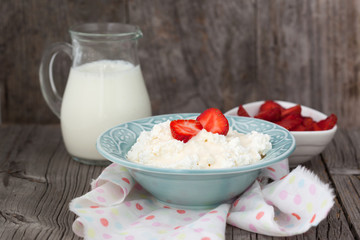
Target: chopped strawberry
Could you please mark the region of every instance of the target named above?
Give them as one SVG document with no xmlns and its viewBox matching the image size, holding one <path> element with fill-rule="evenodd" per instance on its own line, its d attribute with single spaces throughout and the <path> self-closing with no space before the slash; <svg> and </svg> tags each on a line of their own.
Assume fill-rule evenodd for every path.
<svg viewBox="0 0 360 240">
<path fill-rule="evenodd" d="M 316 131 L 327 130 L 331 129 L 336 125 L 337 121 L 337 116 L 334 114 L 332 114 L 325 119 L 318 122 L 316 122 L 310 117 L 305 117 L 301 115 L 301 105 L 296 105 L 292 107 L 286 109 L 276 102 L 271 100 L 267 100 L 260 106 L 259 111 L 255 117 L 261 119 L 273 122 L 285 128 L 290 131 Z M 248 112 L 243 113 L 242 106 L 240 104 L 238 111 L 238 116 L 244 116 Z"/>
<path fill-rule="evenodd" d="M 306 129 L 304 125 L 300 124 L 299 125 L 291 129 L 291 131 L 306 131 Z"/>
<path fill-rule="evenodd" d="M 286 109 L 284 109 L 281 113 L 281 118 L 283 118 L 290 114 L 296 114 L 301 115 L 301 107 L 300 105 L 296 105 L 296 106 Z"/>
<path fill-rule="evenodd" d="M 279 121 L 281 118 L 281 109 L 277 107 L 273 108 L 271 108 L 260 112 L 256 115 L 253 117 L 257 118 L 273 122 Z"/>
<path fill-rule="evenodd" d="M 185 143 L 190 140 L 193 136 L 197 135 L 197 133 L 203 129 L 203 127 L 200 122 L 199 122 L 195 120 L 190 120 L 178 119 L 180 120 L 175 120 L 171 121 L 170 126 L 172 136 L 176 139 Z"/>
<path fill-rule="evenodd" d="M 282 110 L 284 109 L 281 105 L 271 100 L 268 100 L 264 102 L 260 107 L 259 112 L 261 112 L 269 109 L 276 108 L 280 108 Z"/>
<path fill-rule="evenodd" d="M 321 130 L 327 130 L 331 129 L 336 125 L 337 121 L 337 116 L 335 114 L 331 114 L 331 115 L 326 118 L 327 119 L 322 120 L 317 123 Z"/>
<path fill-rule="evenodd" d="M 200 122 L 204 129 L 208 131 L 208 132 L 217 133 L 222 135 L 226 135 L 228 133 L 229 129 L 229 124 L 227 119 L 222 113 L 219 109 L 213 108 L 209 108 L 199 115 L 196 120 Z"/>
<path fill-rule="evenodd" d="M 303 120 L 303 117 L 301 115 L 296 112 L 292 113 L 291 113 L 286 116 L 280 119 L 283 120 L 281 121 L 286 120 L 293 121 L 295 123 L 302 124 Z"/>
<path fill-rule="evenodd" d="M 321 131 L 322 130 L 318 125 L 318 123 L 314 121 L 312 125 L 313 125 L 313 131 Z"/>
<path fill-rule="evenodd" d="M 312 131 L 314 128 L 313 122 L 314 124 L 314 122 L 312 118 L 310 117 L 304 117 L 303 120 L 302 125 L 303 125 L 305 129 L 304 131 Z"/>
<path fill-rule="evenodd" d="M 250 116 L 246 110 L 244 109 L 243 105 L 239 105 L 237 113 L 238 116 L 250 117 Z"/>
<path fill-rule="evenodd" d="M 291 130 L 295 128 L 299 125 L 300 125 L 302 120 L 299 118 L 296 118 L 292 119 L 283 119 L 275 123 L 277 124 L 287 129 L 287 130 Z"/>
</svg>

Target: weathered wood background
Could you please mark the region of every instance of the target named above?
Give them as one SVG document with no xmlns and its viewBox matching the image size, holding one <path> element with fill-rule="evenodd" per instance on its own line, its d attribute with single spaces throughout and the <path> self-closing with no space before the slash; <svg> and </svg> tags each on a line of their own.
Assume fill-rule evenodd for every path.
<svg viewBox="0 0 360 240">
<path fill-rule="evenodd" d="M 226 111 L 239 104 L 261 99 L 277 99 L 293 101 L 315 108 L 328 114 L 337 113 L 341 128 L 360 127 L 360 120 L 360 54 L 360 0 L 201 0 L 197 1 L 189 0 L 176 1 L 156 0 L 149 1 L 131 0 L 108 0 L 80 1 L 62 0 L 53 1 L 41 0 L 1 0 L 0 7 L 0 89 L 1 119 L 3 123 L 55 123 L 59 121 L 48 108 L 40 92 L 38 70 L 42 53 L 45 47 L 54 42 L 64 41 L 70 42 L 68 31 L 70 25 L 85 22 L 108 21 L 124 22 L 139 25 L 145 35 L 139 45 L 139 52 L 142 68 L 152 103 L 153 114 L 180 112 L 197 112 L 209 107 L 216 107 Z M 65 86 L 69 62 L 65 57 L 55 62 L 59 69 L 56 74 L 59 87 Z"/>
</svg>

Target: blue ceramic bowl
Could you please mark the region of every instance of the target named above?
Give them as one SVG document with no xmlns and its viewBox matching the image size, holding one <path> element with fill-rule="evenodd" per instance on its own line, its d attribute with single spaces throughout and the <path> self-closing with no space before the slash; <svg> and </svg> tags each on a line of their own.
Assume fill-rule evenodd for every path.
<svg viewBox="0 0 360 240">
<path fill-rule="evenodd" d="M 295 141 L 293 136 L 285 129 L 273 123 L 257 119 L 232 116 L 227 116 L 231 128 L 242 133 L 248 133 L 252 131 L 256 131 L 270 135 L 271 137 L 272 148 L 262 160 L 254 164 L 234 168 L 216 169 L 205 170 L 201 169 L 172 169 L 152 167 L 128 161 L 127 158 L 127 153 L 135 142 L 142 131 L 150 131 L 154 125 L 168 120 L 196 118 L 199 114 L 178 114 L 160 115 L 133 121 L 116 126 L 103 133 L 97 140 L 97 148 L 100 154 L 109 160 L 122 166 L 126 167 L 133 178 L 155 197 L 162 202 L 176 207 L 192 209 L 211 208 L 233 198 L 241 193 L 252 184 L 259 174 L 261 169 L 286 158 L 292 153 L 295 148 Z"/>
</svg>

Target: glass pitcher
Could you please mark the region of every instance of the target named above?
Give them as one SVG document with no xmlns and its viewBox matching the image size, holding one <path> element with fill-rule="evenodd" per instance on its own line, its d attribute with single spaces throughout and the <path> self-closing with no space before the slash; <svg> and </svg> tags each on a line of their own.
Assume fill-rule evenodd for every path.
<svg viewBox="0 0 360 240">
<path fill-rule="evenodd" d="M 116 23 L 89 23 L 69 28 L 72 41 L 72 45 L 65 43 L 56 43 L 47 48 L 43 55 L 40 68 L 40 82 L 42 93 L 50 109 L 60 118 L 62 135 L 67 150 L 74 160 L 87 164 L 96 165 L 105 165 L 109 163 L 96 151 L 96 140 L 101 133 L 110 128 L 121 123 L 144 117 L 151 116 L 151 105 L 140 67 L 137 51 L 137 40 L 142 37 L 142 33 L 138 27 L 132 25 Z M 52 71 L 54 58 L 61 50 L 73 60 L 63 97 L 61 97 L 55 86 Z"/>
</svg>

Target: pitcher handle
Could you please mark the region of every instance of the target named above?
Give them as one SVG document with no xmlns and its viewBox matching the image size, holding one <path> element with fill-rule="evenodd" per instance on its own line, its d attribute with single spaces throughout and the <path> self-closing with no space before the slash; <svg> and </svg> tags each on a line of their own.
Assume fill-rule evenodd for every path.
<svg viewBox="0 0 360 240">
<path fill-rule="evenodd" d="M 62 97 L 58 92 L 55 85 L 53 75 L 53 63 L 55 58 L 59 52 L 63 52 L 67 55 L 72 59 L 73 58 L 72 51 L 72 46 L 67 43 L 55 43 L 46 48 L 43 54 L 39 71 L 40 81 L 40 85 L 43 96 L 46 102 L 54 114 L 60 119 L 60 112 L 62 101 Z"/>
</svg>

